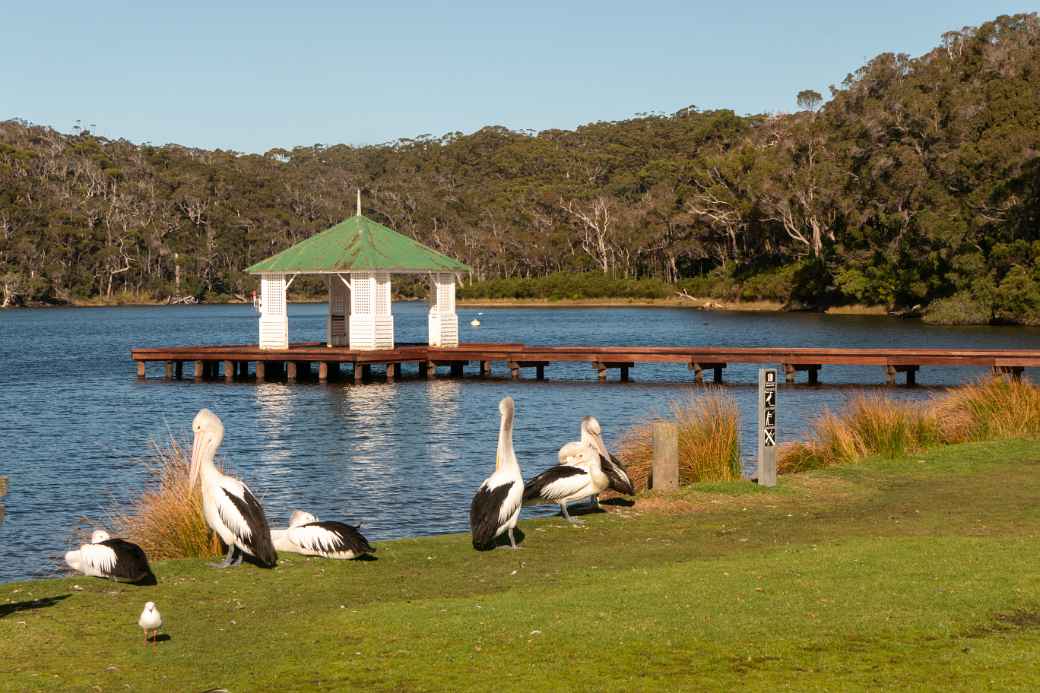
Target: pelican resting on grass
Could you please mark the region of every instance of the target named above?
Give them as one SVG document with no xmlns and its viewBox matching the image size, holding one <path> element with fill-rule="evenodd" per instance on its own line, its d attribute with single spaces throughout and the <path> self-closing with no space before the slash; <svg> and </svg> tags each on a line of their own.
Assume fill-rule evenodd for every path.
<svg viewBox="0 0 1040 693">
<path fill-rule="evenodd" d="M 512 397 L 506 397 L 498 403 L 501 417 L 495 472 L 481 484 L 471 503 L 470 520 L 473 548 L 483 550 L 493 548 L 496 538 L 507 532 L 511 548 L 517 549 L 514 533 L 522 504 L 524 486 L 521 471 L 514 452 L 512 436 L 515 405 Z"/>
<path fill-rule="evenodd" d="M 602 471 L 599 452 L 591 445 L 574 449 L 567 464 L 556 465 L 529 480 L 524 487 L 523 498 L 524 505 L 532 505 L 546 503 L 558 504 L 565 519 L 572 524 L 582 524 L 571 517 L 567 508 L 568 503 L 587 499 L 600 493 L 608 488 L 610 481 L 607 475 Z"/>
<path fill-rule="evenodd" d="M 561 447 L 558 454 L 560 465 L 573 465 L 575 452 L 582 447 L 591 446 L 599 453 L 601 469 L 607 476 L 609 480 L 609 488 L 624 495 L 635 495 L 636 491 L 621 462 L 615 458 L 609 453 L 603 440 L 601 427 L 597 419 L 591 416 L 587 416 L 582 419 L 580 441 L 570 442 Z M 598 507 L 598 496 L 592 496 L 592 502 Z"/>
<path fill-rule="evenodd" d="M 280 530 L 271 530 L 271 537 L 275 550 L 334 559 L 353 559 L 365 554 L 373 553 L 375 549 L 359 531 L 359 527 L 335 521 L 320 521 L 312 514 L 297 510 L 291 516 L 288 529 Z"/>
<path fill-rule="evenodd" d="M 209 527 L 214 530 L 228 548 L 228 553 L 223 563 L 213 565 L 220 568 L 241 564 L 243 553 L 252 556 L 260 566 L 275 567 L 277 555 L 271 540 L 271 533 L 263 508 L 247 486 L 240 480 L 222 473 L 215 466 L 214 457 L 223 439 L 224 428 L 218 416 L 207 409 L 201 409 L 193 421 L 194 440 L 191 457 L 189 488 L 193 490 L 197 479 L 201 476 L 203 507 L 205 519 Z"/>
<path fill-rule="evenodd" d="M 146 645 L 150 639 L 155 644 L 157 641 L 158 631 L 162 626 L 162 618 L 154 603 L 155 602 L 149 601 L 145 605 L 143 610 L 139 618 L 138 624 L 144 632 Z"/>
<path fill-rule="evenodd" d="M 150 568 L 144 551 L 137 545 L 119 538 L 112 539 L 106 530 L 95 530 L 92 534 L 91 543 L 81 545 L 79 550 L 66 552 L 65 561 L 70 568 L 89 576 L 111 579 L 116 581 L 144 585 L 156 585 L 156 579 Z"/>
</svg>

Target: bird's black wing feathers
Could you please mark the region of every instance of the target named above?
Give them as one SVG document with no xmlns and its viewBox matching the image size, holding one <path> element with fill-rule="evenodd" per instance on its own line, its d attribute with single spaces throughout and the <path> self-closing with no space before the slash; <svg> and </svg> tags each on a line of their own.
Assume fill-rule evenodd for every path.
<svg viewBox="0 0 1040 693">
<path fill-rule="evenodd" d="M 607 476 L 610 482 L 611 489 L 625 495 L 635 495 L 635 488 L 619 460 L 611 457 L 606 457 L 601 455 L 600 457 L 602 470 Z"/>
<path fill-rule="evenodd" d="M 486 485 L 482 485 L 472 500 L 470 514 L 470 521 L 473 547 L 477 549 L 489 548 L 493 543 L 500 525 L 500 511 L 511 489 L 518 482 L 514 481 L 491 489 Z"/>
<path fill-rule="evenodd" d="M 119 538 L 112 538 L 99 543 L 111 549 L 116 554 L 116 562 L 110 577 L 120 581 L 144 584 L 156 584 L 155 578 L 149 566 L 145 552 L 137 545 Z"/>
<path fill-rule="evenodd" d="M 305 527 L 318 527 L 336 536 L 336 544 L 330 552 L 339 552 L 352 551 L 356 555 L 371 553 L 376 550 L 359 531 L 358 527 L 335 521 L 320 521 L 301 525 Z"/>
<path fill-rule="evenodd" d="M 580 468 L 568 465 L 556 465 L 541 473 L 526 482 L 524 489 L 523 500 L 528 501 L 542 497 L 542 493 L 547 486 L 557 481 L 578 475 L 588 475 L 588 472 Z"/>
<path fill-rule="evenodd" d="M 277 561 L 277 554 L 271 541 L 270 530 L 266 517 L 259 502 L 247 487 L 243 484 L 243 498 L 239 498 L 222 488 L 229 500 L 233 503 L 252 530 L 252 535 L 247 541 L 244 537 L 240 537 L 249 548 L 257 562 L 266 567 L 274 567 Z"/>
</svg>

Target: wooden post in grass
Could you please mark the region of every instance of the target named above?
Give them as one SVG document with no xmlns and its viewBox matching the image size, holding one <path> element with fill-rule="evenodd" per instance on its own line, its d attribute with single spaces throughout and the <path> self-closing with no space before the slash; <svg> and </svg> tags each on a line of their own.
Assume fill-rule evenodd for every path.
<svg viewBox="0 0 1040 693">
<path fill-rule="evenodd" d="M 757 478 L 760 485 L 767 486 L 775 486 L 777 482 L 776 455 L 776 403 L 777 373 L 776 369 L 762 368 L 759 371 L 758 401 L 758 468 Z"/>
<path fill-rule="evenodd" d="M 678 430 L 675 423 L 665 422 L 655 422 L 652 427 L 653 435 L 652 482 L 652 490 L 673 491 L 678 489 Z"/>
</svg>

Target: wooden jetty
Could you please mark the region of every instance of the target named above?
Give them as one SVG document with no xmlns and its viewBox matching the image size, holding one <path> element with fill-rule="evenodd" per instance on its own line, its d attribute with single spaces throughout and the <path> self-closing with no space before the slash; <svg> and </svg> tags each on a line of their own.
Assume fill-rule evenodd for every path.
<svg viewBox="0 0 1040 693">
<path fill-rule="evenodd" d="M 607 381 L 608 371 L 615 370 L 624 383 L 637 363 L 672 363 L 685 365 L 696 383 L 704 383 L 704 373 L 711 371 L 713 383 L 723 383 L 723 370 L 730 364 L 777 364 L 784 370 L 786 383 L 794 383 L 799 372 L 805 373 L 807 384 L 819 384 L 821 369 L 827 365 L 872 366 L 883 369 L 886 384 L 895 385 L 901 372 L 906 385 L 914 386 L 919 369 L 926 366 L 982 367 L 1018 379 L 1026 367 L 1040 367 L 1040 350 L 994 349 L 725 347 L 578 346 L 542 346 L 513 343 L 465 343 L 446 348 L 421 344 L 397 344 L 391 349 L 361 350 L 315 342 L 292 344 L 282 349 L 264 349 L 251 345 L 191 346 L 135 348 L 131 351 L 139 379 L 147 376 L 147 364 L 162 364 L 164 379 L 182 379 L 185 375 L 184 363 L 191 364 L 194 380 L 222 379 L 228 382 L 252 380 L 256 382 L 314 380 L 321 382 L 349 379 L 358 384 L 372 380 L 375 366 L 388 382 L 400 377 L 404 364 L 416 364 L 419 377 L 433 377 L 439 367 L 447 367 L 449 376 L 462 377 L 467 366 L 479 364 L 479 376 L 489 376 L 492 362 L 506 363 L 515 381 L 525 369 L 534 369 L 536 380 L 545 379 L 545 369 L 554 363 L 583 362 L 594 368 L 601 383 Z"/>
</svg>

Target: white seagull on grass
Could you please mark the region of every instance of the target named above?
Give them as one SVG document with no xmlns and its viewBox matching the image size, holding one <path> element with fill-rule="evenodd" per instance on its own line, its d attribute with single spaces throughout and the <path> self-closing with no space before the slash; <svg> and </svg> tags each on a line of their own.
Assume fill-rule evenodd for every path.
<svg viewBox="0 0 1040 693">
<path fill-rule="evenodd" d="M 149 640 L 155 644 L 157 641 L 158 631 L 162 626 L 163 623 L 161 615 L 153 602 L 150 601 L 145 604 L 144 609 L 139 618 L 138 624 L 144 632 L 145 640 L 146 645 Z"/>
</svg>

